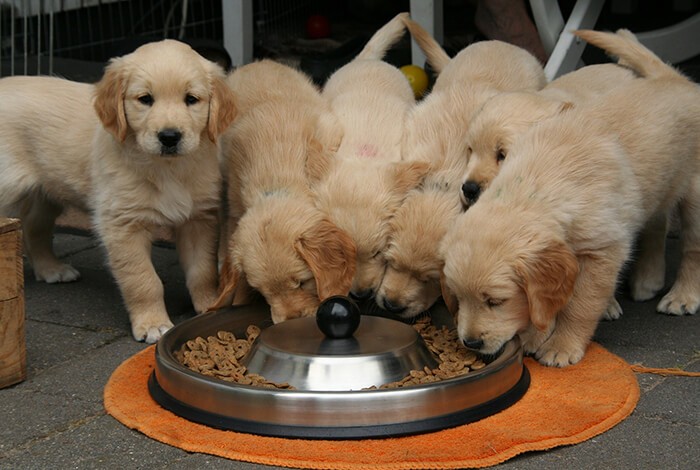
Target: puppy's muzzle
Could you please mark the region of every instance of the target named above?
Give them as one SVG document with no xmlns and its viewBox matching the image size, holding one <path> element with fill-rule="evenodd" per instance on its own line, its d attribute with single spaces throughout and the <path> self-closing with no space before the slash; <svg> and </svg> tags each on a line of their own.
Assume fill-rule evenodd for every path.
<svg viewBox="0 0 700 470">
<path fill-rule="evenodd" d="M 471 350 L 475 351 L 479 351 L 484 345 L 484 341 L 480 339 L 476 339 L 468 338 L 463 340 L 463 343 L 465 347 Z"/>
<path fill-rule="evenodd" d="M 170 155 L 178 153 L 179 148 L 179 144 L 182 139 L 182 133 L 176 129 L 168 128 L 160 131 L 157 135 L 158 139 L 161 144 L 161 154 Z"/>
<path fill-rule="evenodd" d="M 374 293 L 372 289 L 366 289 L 364 290 L 356 291 L 352 291 L 350 292 L 350 296 L 356 300 L 361 300 L 359 301 L 368 300 L 374 295 Z"/>
<path fill-rule="evenodd" d="M 505 348 L 505 342 L 495 353 L 484 353 L 480 351 L 484 346 L 483 340 L 479 339 L 468 338 L 463 340 L 464 346 L 468 349 L 474 351 L 479 358 L 486 363 L 491 362 L 499 356 L 500 356 Z"/>
<path fill-rule="evenodd" d="M 465 206 L 470 206 L 474 204 L 478 199 L 480 195 L 481 191 L 481 187 L 477 182 L 469 180 L 469 181 L 464 182 L 461 188 L 462 192 L 462 201 Z"/>
<path fill-rule="evenodd" d="M 398 314 L 396 315 L 403 313 L 407 308 L 407 307 L 400 305 L 397 304 L 386 298 L 384 298 L 382 304 L 383 302 L 383 308 L 389 312 L 393 314 Z"/>
</svg>

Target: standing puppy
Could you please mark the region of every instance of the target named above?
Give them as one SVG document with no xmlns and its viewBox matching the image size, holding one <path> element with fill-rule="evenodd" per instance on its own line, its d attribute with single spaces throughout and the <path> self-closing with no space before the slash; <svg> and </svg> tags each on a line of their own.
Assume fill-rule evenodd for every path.
<svg viewBox="0 0 700 470">
<path fill-rule="evenodd" d="M 442 243 L 445 285 L 458 301 L 457 331 L 466 346 L 485 354 L 496 354 L 511 337 L 520 334 L 525 352 L 534 354 L 541 363 L 561 367 L 581 361 L 599 320 L 615 290 L 619 272 L 630 255 L 631 246 L 638 231 L 660 219 L 664 220 L 668 208 L 680 203 L 683 248 L 681 266 L 674 285 L 658 304 L 657 310 L 674 315 L 695 314 L 700 307 L 700 153 L 700 89 L 639 44 L 628 31 L 616 33 L 578 32 L 580 36 L 601 46 L 642 71 L 645 78 L 611 92 L 598 101 L 537 124 L 516 139 L 510 151 L 511 157 L 476 203 L 455 221 Z"/>
<path fill-rule="evenodd" d="M 467 208 L 475 203 L 482 191 L 486 189 L 507 159 L 512 145 L 516 138 L 536 123 L 549 118 L 557 118 L 560 114 L 572 108 L 603 98 L 607 93 L 628 85 L 640 76 L 634 70 L 614 64 L 600 64 L 587 66 L 562 76 L 550 83 L 539 92 L 513 92 L 496 95 L 487 101 L 471 122 L 466 139 L 460 143 L 458 153 L 467 166 L 462 177 L 460 196 L 463 206 Z M 613 296 L 603 316 L 608 319 L 618 319 L 622 313 L 622 308 Z"/>
<path fill-rule="evenodd" d="M 79 278 L 77 270 L 59 261 L 53 253 L 51 239 L 54 222 L 65 204 L 91 211 L 95 230 L 106 248 L 110 267 L 120 288 L 129 313 L 134 339 L 153 343 L 172 325 L 165 308 L 162 284 L 154 269 L 150 257 L 154 229 L 159 226 L 174 226 L 179 256 L 196 312 L 203 312 L 216 296 L 217 278 L 216 267 L 217 211 L 221 179 L 217 157 L 217 138 L 235 117 L 234 97 L 224 82 L 224 71 L 179 41 L 167 40 L 145 45 L 130 54 L 111 60 L 101 81 L 94 86 L 49 77 L 13 77 L 0 80 L 0 112 L 5 117 L 0 123 L 0 213 L 18 215 L 22 219 L 27 253 L 38 279 L 48 282 L 67 282 Z"/>
<path fill-rule="evenodd" d="M 316 207 L 307 176 L 307 168 L 322 165 L 330 156 L 330 149 L 317 138 L 318 118 L 329 110 L 319 91 L 303 73 L 268 59 L 246 65 L 234 71 L 227 80 L 237 96 L 242 96 L 239 117 L 224 135 L 222 147 L 226 167 L 228 212 L 225 261 L 222 268 L 221 295 L 212 309 L 228 304 L 236 290 L 246 282 L 263 295 L 270 306 L 273 323 L 295 318 L 314 315 L 321 301 L 332 295 L 348 295 L 355 267 L 355 245 L 347 234 L 334 225 L 323 212 Z"/>
<path fill-rule="evenodd" d="M 357 246 L 357 266 L 350 293 L 357 299 L 368 299 L 373 296 L 381 280 L 385 265 L 383 257 L 388 241 L 388 222 L 408 190 L 416 186 L 428 169 L 427 162 L 401 162 L 401 148 L 407 116 L 415 103 L 414 93 L 404 75 L 395 67 L 381 60 L 385 53 L 406 30 L 402 19 L 407 15 L 403 13 L 398 15 L 374 34 L 366 46 L 353 61 L 339 69 L 330 77 L 323 90 L 323 96 L 329 101 L 332 113 L 326 121 L 333 122 L 322 127 L 332 134 L 342 136 L 336 155 L 321 173 L 314 188 L 319 206 L 335 224 L 351 236 Z"/>
<path fill-rule="evenodd" d="M 431 169 L 419 187 L 410 191 L 390 222 L 390 240 L 385 255 L 387 267 L 375 299 L 379 306 L 405 319 L 410 319 L 427 310 L 440 296 L 440 277 L 442 261 L 438 253 L 438 246 L 448 227 L 461 211 L 459 196 L 460 179 L 466 168 L 466 162 L 459 150 L 473 116 L 488 98 L 507 91 L 520 90 L 535 91 L 543 87 L 546 81 L 542 67 L 536 58 L 521 48 L 499 41 L 483 41 L 468 46 L 451 59 L 431 36 L 415 22 L 405 19 L 407 27 L 439 74 L 431 93 L 411 110 L 408 118 L 403 147 L 404 160 L 430 162 Z"/>
</svg>

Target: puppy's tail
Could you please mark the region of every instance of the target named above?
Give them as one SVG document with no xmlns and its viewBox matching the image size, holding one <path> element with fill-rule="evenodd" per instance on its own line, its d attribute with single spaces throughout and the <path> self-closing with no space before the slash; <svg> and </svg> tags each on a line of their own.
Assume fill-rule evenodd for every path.
<svg viewBox="0 0 700 470">
<path fill-rule="evenodd" d="M 632 70 L 643 78 L 685 78 L 676 69 L 665 63 L 651 51 L 639 42 L 635 35 L 627 29 L 620 29 L 615 33 L 587 30 L 576 30 L 573 34 L 583 39 L 589 43 L 603 50 L 610 55 L 618 58 L 619 64 Z"/>
<path fill-rule="evenodd" d="M 450 57 L 440 45 L 420 24 L 406 16 L 402 18 L 405 26 L 409 31 L 411 35 L 425 55 L 428 62 L 435 72 L 439 74 L 450 61 Z"/>
<path fill-rule="evenodd" d="M 381 60 L 389 49 L 404 35 L 406 27 L 402 19 L 408 17 L 408 13 L 404 12 L 397 15 L 391 20 L 379 29 L 375 33 L 370 39 L 356 58 L 357 59 Z"/>
</svg>

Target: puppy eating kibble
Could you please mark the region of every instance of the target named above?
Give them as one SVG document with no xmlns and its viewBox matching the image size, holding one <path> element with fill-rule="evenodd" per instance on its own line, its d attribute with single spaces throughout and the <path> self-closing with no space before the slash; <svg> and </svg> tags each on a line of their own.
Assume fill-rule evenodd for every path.
<svg viewBox="0 0 700 470">
<path fill-rule="evenodd" d="M 472 117 L 487 99 L 502 92 L 516 90 L 537 91 L 545 84 L 544 71 L 536 58 L 523 49 L 498 41 L 484 41 L 468 46 L 451 59 L 433 38 L 415 22 L 405 19 L 410 32 L 425 52 L 431 65 L 440 73 L 431 93 L 414 107 L 409 115 L 403 145 L 404 160 L 430 162 L 431 169 L 419 187 L 411 190 L 389 223 L 390 240 L 384 256 L 387 266 L 376 296 L 376 303 L 382 308 L 405 319 L 410 319 L 426 311 L 440 296 L 440 277 L 442 261 L 438 253 L 438 246 L 449 225 L 461 211 L 459 196 L 460 179 L 466 169 L 466 161 L 458 150 L 467 132 Z"/>
<path fill-rule="evenodd" d="M 620 270 L 629 257 L 636 232 L 665 219 L 668 208 L 680 204 L 683 249 L 680 269 L 673 287 L 661 300 L 656 309 L 672 315 L 695 314 L 700 307 L 700 210 L 700 89 L 655 56 L 624 30 L 617 34 L 583 31 L 576 34 L 621 58 L 645 77 L 607 94 L 604 99 L 571 110 L 556 119 L 543 120 L 514 140 L 509 160 L 470 210 L 459 216 L 441 244 L 446 289 L 458 300 L 457 322 L 460 339 L 470 348 L 484 354 L 496 354 L 513 335 L 520 334 L 525 352 L 534 354 L 542 364 L 562 367 L 579 362 L 614 291 Z"/>
<path fill-rule="evenodd" d="M 18 215 L 22 220 L 27 253 L 37 279 L 49 282 L 67 282 L 79 278 L 78 271 L 57 259 L 52 250 L 51 236 L 54 222 L 64 206 L 74 206 L 91 212 L 95 230 L 106 248 L 109 264 L 121 291 L 129 313 L 134 339 L 153 343 L 172 325 L 163 301 L 163 287 L 150 259 L 154 230 L 160 226 L 174 227 L 177 247 L 195 310 L 201 313 L 216 297 L 217 280 L 216 261 L 217 215 L 221 177 L 217 157 L 217 138 L 235 117 L 234 97 L 224 82 L 224 70 L 206 60 L 184 43 L 167 40 L 145 45 L 130 54 L 111 60 L 101 81 L 93 86 L 50 77 L 13 77 L 0 80 L 0 209 L 0 213 Z"/>
<path fill-rule="evenodd" d="M 316 207 L 307 176 L 308 171 L 330 158 L 330 146 L 319 139 L 317 129 L 320 116 L 328 111 L 328 104 L 306 75 L 290 67 L 267 59 L 240 67 L 232 73 L 227 81 L 236 94 L 244 96 L 240 116 L 223 137 L 222 150 L 227 181 L 228 222 L 221 278 L 221 295 L 211 309 L 230 304 L 236 290 L 248 284 L 263 295 L 270 307 L 273 322 L 277 323 L 294 318 L 314 315 L 321 301 L 332 295 L 348 295 L 355 268 L 355 245 L 350 237 L 331 222 L 327 216 Z"/>
<path fill-rule="evenodd" d="M 618 88 L 626 86 L 638 78 L 637 73 L 629 68 L 614 64 L 598 64 L 584 67 L 561 77 L 546 85 L 540 92 L 512 92 L 495 95 L 486 102 L 470 123 L 467 138 L 461 142 L 458 151 L 466 165 L 466 169 L 462 178 L 460 196 L 464 209 L 474 204 L 480 195 L 488 186 L 506 160 L 513 142 L 532 125 L 545 119 L 555 118 L 573 107 L 580 106 L 592 101 L 602 99 L 608 93 Z M 607 319 L 618 319 L 622 313 L 622 308 L 613 296 L 603 316 Z"/>
<path fill-rule="evenodd" d="M 404 75 L 395 67 L 381 60 L 385 53 L 406 30 L 402 21 L 405 13 L 398 15 L 375 33 L 366 46 L 353 61 L 339 69 L 330 77 L 323 90 L 323 96 L 329 101 L 332 112 L 325 133 L 342 136 L 335 156 L 317 176 L 317 183 L 314 187 L 318 205 L 335 224 L 350 235 L 357 247 L 357 266 L 350 293 L 357 299 L 370 299 L 374 294 L 382 278 L 385 264 L 383 258 L 388 240 L 388 222 L 408 190 L 416 186 L 428 169 L 427 162 L 401 162 L 401 148 L 406 119 L 415 102 L 414 94 Z"/>
</svg>

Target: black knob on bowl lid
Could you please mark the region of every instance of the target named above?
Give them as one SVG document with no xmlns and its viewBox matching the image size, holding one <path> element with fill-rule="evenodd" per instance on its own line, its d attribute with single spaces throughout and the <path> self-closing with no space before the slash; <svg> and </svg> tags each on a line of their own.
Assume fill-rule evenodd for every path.
<svg viewBox="0 0 700 470">
<path fill-rule="evenodd" d="M 361 314 L 359 308 L 355 302 L 348 297 L 339 295 L 329 297 L 320 303 L 316 316 L 316 321 L 319 328 L 328 338 L 337 339 L 348 338 L 352 336 L 360 325 Z"/>
</svg>

